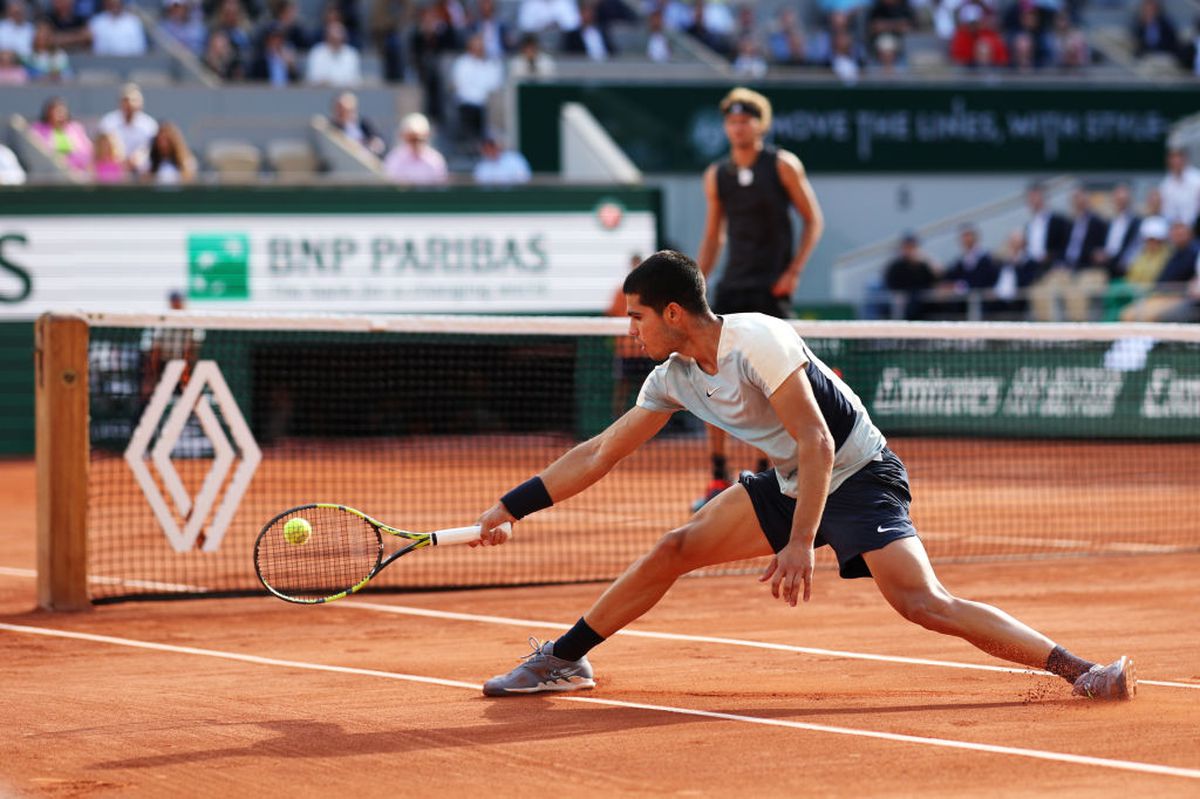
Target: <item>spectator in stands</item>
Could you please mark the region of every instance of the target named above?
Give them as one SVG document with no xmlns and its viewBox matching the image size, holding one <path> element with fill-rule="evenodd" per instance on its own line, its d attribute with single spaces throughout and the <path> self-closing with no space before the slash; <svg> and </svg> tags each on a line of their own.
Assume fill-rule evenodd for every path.
<svg viewBox="0 0 1200 799">
<path fill-rule="evenodd" d="M 1054 64 L 1057 68 L 1065 70 L 1079 70 L 1088 67 L 1091 62 L 1091 53 L 1087 38 L 1083 31 L 1073 25 L 1070 15 L 1065 9 L 1056 14 L 1054 29 L 1051 39 L 1054 56 Z"/>
<path fill-rule="evenodd" d="M 517 24 L 521 33 L 541 33 L 549 30 L 570 31 L 577 29 L 581 23 L 580 13 L 575 0 L 522 0 L 518 11 Z"/>
<path fill-rule="evenodd" d="M 0 86 L 15 86 L 27 84 L 29 78 L 28 72 L 15 51 L 0 49 Z"/>
<path fill-rule="evenodd" d="M 1136 248 L 1141 219 L 1131 211 L 1132 194 L 1128 183 L 1122 181 L 1114 187 L 1111 197 L 1113 216 L 1109 221 L 1104 246 L 1096 255 L 1096 260 L 1106 268 L 1110 276 L 1115 278 L 1124 275 Z"/>
<path fill-rule="evenodd" d="M 123 0 L 104 0 L 104 11 L 91 18 L 88 24 L 91 34 L 93 52 L 98 55 L 131 56 L 143 55 L 147 49 L 147 39 L 141 20 L 133 13 L 125 8 Z"/>
<path fill-rule="evenodd" d="M 405 51 L 403 36 L 410 26 L 410 0 L 372 0 L 368 20 L 368 28 L 375 51 L 382 55 L 384 79 L 390 82 L 400 82 L 404 80 L 406 72 Z"/>
<path fill-rule="evenodd" d="M 164 13 L 158 24 L 161 30 L 197 57 L 201 57 L 204 52 L 207 33 L 199 7 L 191 0 L 164 0 Z"/>
<path fill-rule="evenodd" d="M 950 263 L 939 279 L 940 297 L 943 311 L 958 316 L 966 316 L 968 303 L 961 301 L 973 294 L 978 295 L 993 290 L 999 278 L 999 268 L 990 254 L 981 246 L 978 229 L 968 222 L 959 227 L 961 254 Z"/>
<path fill-rule="evenodd" d="M 346 43 L 361 53 L 362 40 L 362 24 L 359 9 L 359 0 L 325 0 L 325 5 L 322 15 L 322 34 L 318 39 L 323 39 L 326 31 L 334 21 L 342 24 L 346 32 Z M 451 15 L 460 23 L 465 19 L 457 0 L 435 0 L 434 5 L 444 13 Z M 452 14 L 447 10 L 447 6 L 454 6 Z M 313 45 L 319 43 L 314 40 Z"/>
<path fill-rule="evenodd" d="M 175 185 L 193 183 L 196 177 L 197 167 L 196 160 L 189 148 L 180 129 L 173 122 L 163 122 L 154 138 L 151 146 L 147 179 L 158 185 Z"/>
<path fill-rule="evenodd" d="M 1196 304 L 1200 297 L 1200 283 L 1197 266 L 1200 259 L 1200 248 L 1194 240 L 1192 226 L 1181 220 L 1175 220 L 1171 225 L 1169 234 L 1173 249 L 1155 283 L 1152 293 L 1123 309 L 1120 316 L 1123 322 L 1187 322 L 1196 321 Z"/>
<path fill-rule="evenodd" d="M 1091 301 L 1102 294 L 1108 281 L 1107 268 L 1095 262 L 1095 253 L 1103 248 L 1107 235 L 1107 224 L 1091 211 L 1089 197 L 1082 188 L 1077 187 L 1071 195 L 1072 216 L 1062 257 L 1054 263 L 1032 288 L 1031 299 L 1035 319 L 1039 321 L 1059 321 L 1060 315 L 1057 305 L 1061 299 L 1067 320 L 1077 322 L 1088 321 L 1091 317 Z"/>
<path fill-rule="evenodd" d="M 44 145 L 64 159 L 69 169 L 81 174 L 88 174 L 91 166 L 93 147 L 85 129 L 79 122 L 72 120 L 66 102 L 60 97 L 51 97 L 44 103 L 40 120 L 32 126 L 33 132 Z"/>
<path fill-rule="evenodd" d="M 767 75 L 768 65 L 758 41 L 754 35 L 745 35 L 738 41 L 736 57 L 732 65 L 733 74 L 741 78 L 759 79 Z"/>
<path fill-rule="evenodd" d="M 655 63 L 665 63 L 670 61 L 672 57 L 672 48 L 664 28 L 663 14 L 660 10 L 656 9 L 647 16 L 647 28 L 646 58 Z"/>
<path fill-rule="evenodd" d="M 284 41 L 297 53 L 307 52 L 314 43 L 313 38 L 303 23 L 297 3 L 293 0 L 279 0 L 271 7 L 271 18 L 261 28 L 258 39 L 260 48 L 268 32 L 276 28 L 282 31 Z"/>
<path fill-rule="evenodd" d="M 732 33 L 734 28 L 731 14 L 727 23 L 713 10 L 719 6 L 705 0 L 694 0 L 691 22 L 683 29 L 687 34 L 722 56 L 732 59 L 734 52 Z"/>
<path fill-rule="evenodd" d="M 88 26 L 86 18 L 79 14 L 74 0 L 51 0 L 49 13 L 46 15 L 55 31 L 55 41 L 57 45 L 68 51 L 91 50 L 91 32 Z"/>
<path fill-rule="evenodd" d="M 926 313 L 925 301 L 928 293 L 936 284 L 937 274 L 935 267 L 921 251 L 917 235 L 907 232 L 901 239 L 898 256 L 885 267 L 884 286 L 891 294 L 891 317 L 909 320 L 919 320 L 924 318 Z"/>
<path fill-rule="evenodd" d="M 1158 0 L 1141 0 L 1132 28 L 1132 34 L 1134 41 L 1135 54 L 1140 57 L 1155 53 L 1175 55 L 1178 50 L 1178 39 L 1174 22 L 1164 12 Z"/>
<path fill-rule="evenodd" d="M 514 43 L 509 25 L 497 17 L 494 0 L 480 0 L 475 16 L 468 26 L 468 32 L 482 37 L 485 55 L 490 59 L 501 60 L 507 57 L 508 53 L 512 51 Z"/>
<path fill-rule="evenodd" d="M 593 61 L 604 61 L 617 53 L 606 28 L 598 26 L 595 5 L 591 2 L 582 2 L 579 7 L 580 25 L 576 28 L 563 33 L 562 48 L 564 52 L 575 55 L 585 55 Z"/>
<path fill-rule="evenodd" d="M 1186 38 L 1182 38 L 1177 53 L 1179 64 L 1182 69 L 1191 75 L 1200 76 L 1200 14 L 1193 21 L 1192 27 Z"/>
<path fill-rule="evenodd" d="M 1170 226 L 1166 219 L 1160 216 L 1146 216 L 1139 226 L 1137 251 L 1133 255 L 1125 272 L 1123 289 L 1121 293 L 1126 299 L 1139 297 L 1146 293 L 1157 281 L 1171 254 L 1171 249 L 1167 243 Z"/>
<path fill-rule="evenodd" d="M 1029 255 L 1037 265 L 1037 279 L 1041 278 L 1053 265 L 1061 261 L 1070 235 L 1071 223 L 1067 218 L 1046 208 L 1044 186 L 1035 182 L 1026 189 L 1026 202 L 1031 216 L 1024 229 L 1026 246 Z"/>
<path fill-rule="evenodd" d="M 1019 0 L 1010 6 L 1004 17 L 1004 29 L 1007 37 L 1013 65 L 1019 69 L 1039 69 L 1049 65 L 1052 61 L 1052 44 L 1047 20 L 1043 13 L 1044 9 L 1032 0 Z"/>
<path fill-rule="evenodd" d="M 528 183 L 532 177 L 529 163 L 520 152 L 510 149 L 503 149 L 498 134 L 490 133 L 482 139 L 480 148 L 481 156 L 473 171 L 473 180 L 479 184 L 502 184 L 507 185 Z"/>
<path fill-rule="evenodd" d="M 384 163 L 384 171 L 393 181 L 403 184 L 441 184 L 448 180 L 448 171 L 443 155 L 429 144 L 431 132 L 429 120 L 422 114 L 410 113 L 402 121 L 399 132 L 400 141 L 387 156 Z"/>
<path fill-rule="evenodd" d="M 1194 226 L 1200 213 L 1200 170 L 1190 164 L 1187 151 L 1183 147 L 1171 146 L 1167 150 L 1166 160 L 1167 172 L 1159 185 L 1162 204 L 1161 213 L 1169 219 L 1180 219 Z"/>
<path fill-rule="evenodd" d="M 474 33 L 468 38 L 466 51 L 458 56 L 453 63 L 451 77 L 457 106 L 458 124 L 458 138 L 473 147 L 477 145 L 487 125 L 487 105 L 490 97 L 503 86 L 504 78 L 502 62 L 486 57 L 482 36 Z"/>
<path fill-rule="evenodd" d="M 94 144 L 93 158 L 91 168 L 91 174 L 94 181 L 100 184 L 124 183 L 128 180 L 130 173 L 120 138 L 115 132 L 110 132 L 101 131 L 96 137 Z"/>
<path fill-rule="evenodd" d="M 31 54 L 35 30 L 33 23 L 29 19 L 27 7 L 24 0 L 7 0 L 4 18 L 0 20 L 0 51 L 8 51 L 14 54 L 18 60 L 27 58 Z"/>
<path fill-rule="evenodd" d="M 215 20 L 210 29 L 210 35 L 220 33 L 225 36 L 236 55 L 238 62 L 244 65 L 248 65 L 253 56 L 253 45 L 249 20 L 239 0 L 221 0 L 217 10 Z"/>
<path fill-rule="evenodd" d="M 875 61 L 868 66 L 872 74 L 878 77 L 894 77 L 904 72 L 905 68 L 900 59 L 901 54 L 899 39 L 893 34 L 885 33 L 875 39 Z"/>
<path fill-rule="evenodd" d="M 310 84 L 343 87 L 358 86 L 362 81 L 361 61 L 358 51 L 348 43 L 346 29 L 341 23 L 333 22 L 326 26 L 324 40 L 312 48 L 308 56 L 306 67 L 306 82 Z"/>
<path fill-rule="evenodd" d="M 418 79 L 423 89 L 424 110 L 429 119 L 441 123 L 444 118 L 442 106 L 442 74 L 440 61 L 443 54 L 458 50 L 458 36 L 456 31 L 434 6 L 428 5 L 421 9 L 417 25 L 412 30 L 410 48 Z"/>
<path fill-rule="evenodd" d="M 849 29 L 843 28 L 832 31 L 831 55 L 829 65 L 835 75 L 846 84 L 852 84 L 856 82 L 861 72 L 865 60 L 860 47 L 855 40 Z"/>
<path fill-rule="evenodd" d="M 556 65 L 552 57 L 541 49 L 540 41 L 536 34 L 525 34 L 520 41 L 518 52 L 509 62 L 509 76 L 514 79 L 527 78 L 552 77 L 556 71 Z"/>
<path fill-rule="evenodd" d="M 386 143 L 372 123 L 360 115 L 357 96 L 351 92 L 341 92 L 334 99 L 329 120 L 332 126 L 348 139 L 376 158 L 382 159 L 386 153 Z"/>
<path fill-rule="evenodd" d="M 276 87 L 288 86 L 299 81 L 300 75 L 297 53 L 287 39 L 284 29 L 272 24 L 264 32 L 260 45 L 260 50 L 251 68 L 249 76 L 251 80 L 262 81 Z"/>
<path fill-rule="evenodd" d="M 950 56 L 952 61 L 959 66 L 982 69 L 1007 65 L 1009 61 L 1007 47 L 995 29 L 992 18 L 978 5 L 965 5 L 959 13 L 959 23 L 950 44 Z"/>
<path fill-rule="evenodd" d="M 99 131 L 118 135 L 121 145 L 120 150 L 126 155 L 127 166 L 132 173 L 140 173 L 145 171 L 149 154 L 150 144 L 158 130 L 158 122 L 143 110 L 145 100 L 137 84 L 129 83 L 123 87 L 120 95 L 118 108 L 104 115 L 99 122 Z"/>
<path fill-rule="evenodd" d="M 807 62 L 807 49 L 804 31 L 795 10 L 790 7 L 784 6 L 778 10 L 775 23 L 767 39 L 770 60 L 774 63 L 787 66 L 804 66 Z"/>
<path fill-rule="evenodd" d="M 26 173 L 14 152 L 7 145 L 0 144 L 0 186 L 23 185 L 27 179 Z"/>
<path fill-rule="evenodd" d="M 1041 274 L 1040 264 L 1029 255 L 1026 245 L 1026 238 L 1024 230 L 1018 229 L 1010 232 L 1000 261 L 998 278 L 994 288 L 994 294 L 997 299 L 995 306 L 995 313 L 1022 315 L 1026 313 L 1028 306 L 1025 294 Z"/>
<path fill-rule="evenodd" d="M 241 80 L 246 77 L 246 64 L 242 60 L 237 51 L 229 41 L 229 37 L 220 31 L 214 31 L 208 35 L 208 43 L 204 49 L 204 66 L 208 67 L 214 75 L 223 80 Z"/>
<path fill-rule="evenodd" d="M 867 26 L 870 39 L 870 49 L 878 56 L 878 41 L 881 36 L 890 35 L 897 46 L 894 54 L 900 62 L 904 57 L 904 46 L 905 36 L 912 31 L 916 24 L 916 18 L 908 0 L 875 0 L 867 16 Z"/>
</svg>

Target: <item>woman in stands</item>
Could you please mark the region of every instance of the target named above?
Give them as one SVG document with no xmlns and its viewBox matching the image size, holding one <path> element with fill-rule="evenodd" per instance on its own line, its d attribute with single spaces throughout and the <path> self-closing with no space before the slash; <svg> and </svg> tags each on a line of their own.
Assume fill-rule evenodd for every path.
<svg viewBox="0 0 1200 799">
<path fill-rule="evenodd" d="M 147 178 L 158 185 L 174 185 L 194 182 L 196 175 L 196 161 L 188 147 L 178 126 L 170 122 L 163 122 L 151 144 L 150 166 Z"/>
<path fill-rule="evenodd" d="M 91 168 L 93 152 L 93 146 L 84 128 L 79 122 L 72 120 L 66 102 L 60 97 L 51 97 L 44 103 L 40 121 L 31 126 L 34 134 L 52 151 L 63 157 L 68 167 L 73 171 L 88 174 Z"/>
</svg>

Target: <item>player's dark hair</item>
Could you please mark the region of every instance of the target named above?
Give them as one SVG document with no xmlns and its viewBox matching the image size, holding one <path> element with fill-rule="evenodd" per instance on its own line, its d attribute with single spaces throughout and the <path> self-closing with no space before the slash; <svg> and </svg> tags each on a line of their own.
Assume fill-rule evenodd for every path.
<svg viewBox="0 0 1200 799">
<path fill-rule="evenodd" d="M 672 250 L 662 250 L 651 255 L 629 273 L 624 282 L 623 293 L 637 295 L 641 303 L 661 314 L 669 303 L 674 302 L 692 314 L 705 314 L 710 311 L 706 298 L 706 287 L 703 275 L 695 262 L 685 254 Z"/>
</svg>

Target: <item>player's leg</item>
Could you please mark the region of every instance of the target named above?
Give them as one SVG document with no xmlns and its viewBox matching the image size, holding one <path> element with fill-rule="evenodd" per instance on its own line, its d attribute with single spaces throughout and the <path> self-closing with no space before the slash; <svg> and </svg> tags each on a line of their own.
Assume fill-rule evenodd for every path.
<svg viewBox="0 0 1200 799">
<path fill-rule="evenodd" d="M 991 605 L 954 596 L 937 579 L 920 538 L 911 536 L 893 541 L 880 549 L 863 553 L 863 557 L 885 599 L 905 618 L 930 630 L 962 638 L 982 650 L 1001 659 L 1052 672 L 1074 684 L 1076 693 L 1103 698 L 1130 698 L 1137 689 L 1131 661 L 1124 657 L 1104 668 L 1073 655 L 1042 634 L 1005 612 Z"/>
<path fill-rule="evenodd" d="M 650 551 L 632 564 L 600 597 L 584 617 L 589 626 L 603 637 L 608 637 L 642 615 L 657 603 L 679 576 L 702 567 L 772 554 L 772 549 L 760 527 L 750 498 L 743 486 L 738 484 L 726 490 L 705 506 L 686 523 L 664 535 Z"/>
<path fill-rule="evenodd" d="M 681 575 L 702 566 L 770 554 L 772 549 L 758 524 L 753 506 L 745 489 L 738 484 L 719 495 L 684 525 L 668 533 L 645 555 L 630 565 L 571 629 L 555 641 L 541 643 L 534 641 L 534 650 L 516 669 L 485 682 L 484 695 L 501 696 L 590 688 L 594 686 L 593 670 L 586 656 L 588 651 L 654 606 Z"/>
</svg>

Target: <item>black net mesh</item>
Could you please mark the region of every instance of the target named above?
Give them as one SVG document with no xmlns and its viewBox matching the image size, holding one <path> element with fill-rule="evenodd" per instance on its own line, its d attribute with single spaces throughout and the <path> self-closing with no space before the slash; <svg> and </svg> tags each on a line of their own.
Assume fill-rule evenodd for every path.
<svg viewBox="0 0 1200 799">
<path fill-rule="evenodd" d="M 253 568 L 253 543 L 262 526 L 286 508 L 312 502 L 344 503 L 396 527 L 421 531 L 469 524 L 500 495 L 579 441 L 597 433 L 632 402 L 649 365 L 583 320 L 566 320 L 550 334 L 504 332 L 514 327 L 498 317 L 494 334 L 241 329 L 92 327 L 90 344 L 91 468 L 89 491 L 89 563 L 92 596 L 100 600 L 146 595 L 231 594 L 261 592 Z M 974 337 L 884 338 L 839 334 L 836 326 L 799 326 L 812 348 L 854 388 L 909 470 L 914 492 L 913 517 L 934 559 L 1161 552 L 1200 547 L 1200 520 L 1191 504 L 1200 458 L 1200 344 L 1141 340 L 1065 341 L 1029 339 L 1009 341 Z M 368 590 L 508 585 L 612 579 L 664 532 L 686 520 L 708 482 L 710 469 L 702 424 L 682 412 L 660 434 L 590 490 L 519 524 L 515 543 L 499 548 L 450 547 L 416 554 L 382 573 Z M 754 453 L 731 445 L 730 469 L 754 468 Z M 741 562 L 715 571 L 755 567 Z"/>
</svg>

